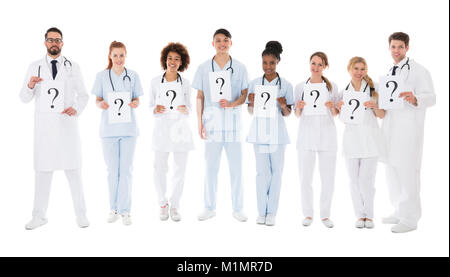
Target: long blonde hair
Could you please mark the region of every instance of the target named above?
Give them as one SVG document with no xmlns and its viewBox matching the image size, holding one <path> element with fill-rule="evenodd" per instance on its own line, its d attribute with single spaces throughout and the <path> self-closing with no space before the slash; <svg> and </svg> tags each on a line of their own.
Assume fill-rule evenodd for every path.
<svg viewBox="0 0 450 277">
<path fill-rule="evenodd" d="M 316 52 L 311 55 L 310 60 L 311 61 L 314 56 L 316 56 L 322 59 L 323 63 L 324 63 L 324 67 L 328 67 L 329 66 L 328 59 L 325 53 L 321 52 Z M 331 94 L 332 92 L 332 85 L 330 81 L 325 77 L 322 74 L 322 78 L 325 82 L 327 87 L 330 92 Z"/>
<path fill-rule="evenodd" d="M 361 57 L 356 56 L 351 58 L 348 64 L 347 69 L 350 73 L 350 71 L 354 66 L 355 64 L 360 63 L 364 64 L 364 65 L 366 68 L 366 74 L 363 78 L 368 84 L 372 93 L 372 97 L 375 97 L 373 98 L 378 99 L 378 94 L 375 90 L 373 80 L 369 77 L 368 72 L 368 68 L 367 63 L 365 59 Z"/>
</svg>

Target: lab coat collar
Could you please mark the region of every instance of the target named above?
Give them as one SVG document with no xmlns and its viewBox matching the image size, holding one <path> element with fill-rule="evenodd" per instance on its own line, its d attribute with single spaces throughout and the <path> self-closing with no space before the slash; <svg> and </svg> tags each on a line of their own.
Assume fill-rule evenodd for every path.
<svg viewBox="0 0 450 277">
<path fill-rule="evenodd" d="M 405 56 L 406 57 L 397 64 L 398 65 L 394 64 L 392 65 L 394 66 L 398 66 L 400 69 L 408 60 L 409 59 L 410 61 L 409 57 Z"/>
<path fill-rule="evenodd" d="M 47 62 L 47 63 L 51 65 L 51 61 L 56 60 L 58 60 L 56 61 L 60 64 L 63 64 L 63 56 L 61 54 L 55 59 L 54 59 L 47 54 L 45 57 L 45 58 Z"/>
<path fill-rule="evenodd" d="M 363 91 L 365 87 L 366 88 L 366 90 L 362 92 L 366 92 L 369 91 L 370 93 L 370 89 L 368 85 L 367 88 L 366 87 L 367 83 L 366 80 L 363 79 L 361 83 L 360 92 L 362 89 Z M 348 87 L 349 88 L 345 90 L 352 91 L 356 91 L 351 82 L 350 80 Z"/>
</svg>

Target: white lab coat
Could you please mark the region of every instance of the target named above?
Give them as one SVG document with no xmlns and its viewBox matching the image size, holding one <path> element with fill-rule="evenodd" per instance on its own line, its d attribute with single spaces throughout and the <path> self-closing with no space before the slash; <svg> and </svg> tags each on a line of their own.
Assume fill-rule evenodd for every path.
<svg viewBox="0 0 450 277">
<path fill-rule="evenodd" d="M 38 101 L 41 94 L 41 83 L 37 83 L 33 90 L 28 88 L 28 84 L 32 76 L 38 76 L 39 65 L 40 67 L 40 76 L 44 81 L 53 79 L 51 70 L 47 61 L 47 55 L 44 58 L 30 64 L 25 78 L 23 87 L 20 93 L 20 97 L 23 102 L 28 103 L 35 97 L 35 121 L 34 144 L 34 167 L 36 171 L 70 170 L 81 168 L 81 150 L 77 119 L 84 109 L 87 104 L 89 97 L 82 78 L 79 66 L 75 63 L 71 61 L 72 66 L 67 62 L 65 67 L 60 61 L 57 75 L 55 80 L 64 82 L 64 108 L 73 107 L 78 113 L 74 116 L 68 116 L 67 114 L 53 113 L 41 113 L 38 109 Z M 63 58 L 58 60 L 64 62 Z"/>
<path fill-rule="evenodd" d="M 434 105 L 436 101 L 432 80 L 429 71 L 413 60 L 409 59 L 410 70 L 405 66 L 402 70 L 401 68 L 406 62 L 406 58 L 398 64 L 399 68 L 396 71 L 396 75 L 401 75 L 405 81 L 405 86 L 408 91 L 412 91 L 417 99 L 417 107 L 405 101 L 405 108 L 398 110 L 388 110 L 382 124 L 382 129 L 387 148 L 387 153 L 379 159 L 392 167 L 408 168 L 420 170 L 422 157 L 424 129 L 425 112 L 427 108 Z"/>
</svg>

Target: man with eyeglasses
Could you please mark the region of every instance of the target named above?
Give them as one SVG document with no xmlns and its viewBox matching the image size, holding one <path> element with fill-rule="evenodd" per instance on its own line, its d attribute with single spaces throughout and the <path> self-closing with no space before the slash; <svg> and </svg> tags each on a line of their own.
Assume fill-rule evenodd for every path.
<svg viewBox="0 0 450 277">
<path fill-rule="evenodd" d="M 29 103 L 34 97 L 35 101 L 34 161 L 35 175 L 35 190 L 34 207 L 31 221 L 24 226 L 29 231 L 47 223 L 46 212 L 48 205 L 52 176 L 54 170 L 64 170 L 69 183 L 78 226 L 82 228 L 90 226 L 87 218 L 81 178 L 81 150 L 77 119 L 86 106 L 89 97 L 82 78 L 79 66 L 61 55 L 61 51 L 64 44 L 62 33 L 59 29 L 52 27 L 45 34 L 45 40 L 44 44 L 47 49 L 47 55 L 42 59 L 32 63 L 29 67 L 20 96 L 22 102 Z"/>
</svg>

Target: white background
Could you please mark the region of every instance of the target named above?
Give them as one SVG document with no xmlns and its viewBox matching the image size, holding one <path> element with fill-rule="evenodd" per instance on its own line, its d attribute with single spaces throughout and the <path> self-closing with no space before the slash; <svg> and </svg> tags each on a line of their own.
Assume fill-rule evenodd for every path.
<svg viewBox="0 0 450 277">
<path fill-rule="evenodd" d="M 0 12 L 1 44 L 0 88 L 2 100 L 0 114 L 2 133 L 0 137 L 0 256 L 405 256 L 449 256 L 449 175 L 448 88 L 449 18 L 447 1 L 221 1 L 42 1 L 9 1 L 3 4 Z M 183 76 L 191 80 L 198 65 L 213 56 L 212 37 L 215 29 L 226 27 L 233 36 L 232 56 L 246 65 L 251 79 L 262 76 L 261 55 L 268 40 L 279 40 L 285 48 L 277 71 L 294 85 L 309 77 L 309 55 L 318 50 L 328 53 L 330 68 L 324 74 L 342 89 L 348 83 L 347 62 L 352 56 L 359 55 L 367 59 L 371 76 L 376 80 L 390 68 L 392 61 L 388 48 L 388 36 L 395 31 L 405 31 L 411 38 L 409 56 L 429 69 L 434 81 L 438 104 L 427 111 L 423 165 L 421 173 L 423 214 L 417 231 L 406 234 L 392 234 L 389 226 L 381 224 L 381 217 L 391 212 L 384 175 L 384 165 L 380 164 L 377 177 L 375 230 L 356 229 L 345 165 L 340 152 L 337 164 L 336 184 L 332 212 L 335 228 L 327 230 L 317 219 L 308 229 L 301 226 L 302 216 L 295 144 L 287 146 L 285 165 L 277 225 L 273 227 L 256 225 L 255 167 L 253 147 L 243 142 L 244 164 L 245 209 L 249 217 L 249 222 L 240 223 L 231 217 L 231 197 L 227 163 L 223 153 L 218 195 L 217 217 L 205 222 L 198 222 L 197 217 L 203 206 L 203 183 L 204 171 L 203 144 L 196 134 L 196 118 L 191 115 L 191 126 L 195 135 L 196 150 L 190 154 L 181 211 L 183 218 L 181 222 L 160 222 L 153 179 L 151 140 L 153 119 L 148 107 L 148 91 L 151 79 L 161 73 L 159 62 L 161 49 L 170 41 L 179 41 L 187 46 L 191 56 L 191 65 Z M 106 67 L 109 43 L 114 40 L 125 42 L 128 50 L 127 66 L 139 73 L 146 93 L 137 112 L 141 132 L 136 151 L 133 190 L 132 225 L 126 228 L 120 221 L 113 224 L 105 223 L 109 207 L 105 166 L 98 132 L 101 112 L 95 105 L 93 95 L 79 121 L 82 136 L 84 189 L 91 226 L 83 230 L 76 226 L 68 185 L 62 172 L 55 173 L 48 212 L 49 224 L 33 231 L 24 231 L 24 225 L 31 217 L 34 188 L 33 153 L 33 125 L 34 105 L 21 103 L 18 96 L 29 63 L 45 56 L 44 33 L 50 26 L 57 26 L 63 31 L 65 44 L 63 54 L 81 66 L 86 86 L 90 93 L 96 73 Z M 296 140 L 298 119 L 291 115 L 287 120 L 291 142 Z M 314 183 L 317 216 L 320 185 L 317 167 Z M 243 124 L 246 134 L 251 119 L 244 109 Z M 343 124 L 336 119 L 340 146 Z"/>
</svg>

